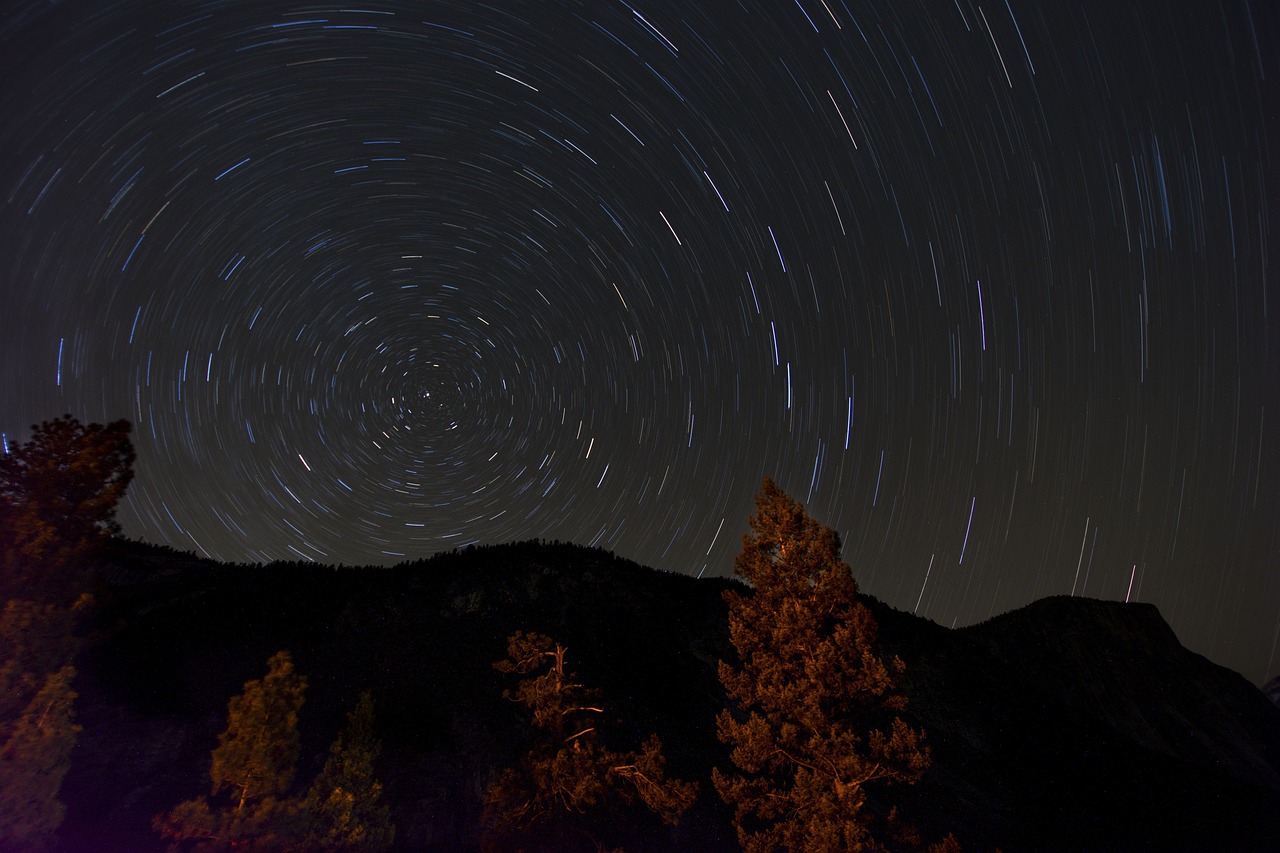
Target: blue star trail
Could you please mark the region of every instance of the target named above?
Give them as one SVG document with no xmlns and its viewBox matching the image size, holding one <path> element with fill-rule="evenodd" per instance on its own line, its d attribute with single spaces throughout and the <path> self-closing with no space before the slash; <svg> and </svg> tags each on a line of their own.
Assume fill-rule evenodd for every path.
<svg viewBox="0 0 1280 853">
<path fill-rule="evenodd" d="M 1263 2 L 763 2 L 378 2 L 349 7 L 318 3 L 74 0 L 13 3 L 0 28 L 0 267 L 3 271 L 0 428 L 10 442 L 32 422 L 60 414 L 134 421 L 139 472 L 120 514 L 127 534 L 227 561 L 386 564 L 466 545 L 540 537 L 598 545 L 662 570 L 727 576 L 762 475 L 769 474 L 843 536 L 845 555 L 865 591 L 947 625 L 970 623 L 1052 593 L 1155 602 L 1186 644 L 1260 681 L 1280 668 L 1280 384 L 1275 349 L 1280 327 L 1274 271 L 1280 14 Z"/>
</svg>

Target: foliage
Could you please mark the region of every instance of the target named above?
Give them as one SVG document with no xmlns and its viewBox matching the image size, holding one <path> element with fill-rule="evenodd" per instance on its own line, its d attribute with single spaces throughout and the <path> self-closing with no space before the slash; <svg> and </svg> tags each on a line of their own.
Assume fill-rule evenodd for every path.
<svg viewBox="0 0 1280 853">
<path fill-rule="evenodd" d="M 599 727 L 604 711 L 595 692 L 581 684 L 565 663 L 567 648 L 544 635 L 517 631 L 508 639 L 508 657 L 494 664 L 499 671 L 529 676 L 503 695 L 525 706 L 532 713 L 533 743 L 516 766 L 505 769 L 484 794 L 484 846 L 489 850 L 602 848 L 607 837 L 616 843 L 634 806 L 641 804 L 666 824 L 673 825 L 696 798 L 697 785 L 666 777 L 661 743 L 656 734 L 648 737 L 640 751 L 617 752 L 601 742 Z"/>
<path fill-rule="evenodd" d="M 169 849 L 177 849 L 179 843 L 184 843 L 197 853 L 221 853 L 225 851 L 251 851 L 255 853 L 275 853 L 299 849 L 296 844 L 300 823 L 297 801 L 266 796 L 242 810 L 213 807 L 207 797 L 185 801 L 166 814 L 158 816 L 153 823 L 154 829 L 163 837 L 175 842 Z"/>
<path fill-rule="evenodd" d="M 381 803 L 382 786 L 374 774 L 374 763 L 381 751 L 381 745 L 374 733 L 373 701 L 369 693 L 365 691 L 349 716 L 346 729 L 331 746 L 324 768 L 312 785 L 305 801 L 304 809 L 308 825 L 302 848 L 309 850 L 356 851 L 381 851 L 390 848 L 394 838 L 394 828 L 390 820 L 388 807 Z"/>
<path fill-rule="evenodd" d="M 197 850 L 283 849 L 299 834 L 300 804 L 284 798 L 293 780 L 299 753 L 298 715 L 305 698 L 306 679 L 295 672 L 289 652 L 279 651 L 269 659 L 265 678 L 246 682 L 242 693 L 229 701 L 227 728 L 219 735 L 219 745 L 213 751 L 210 773 L 214 803 L 206 798 L 187 801 L 153 820 L 153 827 L 162 836 L 175 842 L 195 842 Z M 220 795 L 225 804 L 217 805 Z"/>
<path fill-rule="evenodd" d="M 219 737 L 219 746 L 213 751 L 211 771 L 212 792 L 215 796 L 224 790 L 230 790 L 238 811 L 249 801 L 286 792 L 293 780 L 300 746 L 297 729 L 298 715 L 305 698 L 306 678 L 295 673 L 290 653 L 280 650 L 268 660 L 268 674 L 263 679 L 246 681 L 242 694 L 230 699 L 227 728 Z"/>
<path fill-rule="evenodd" d="M 38 587 L 41 595 L 62 596 L 66 590 L 48 587 L 50 569 L 65 569 L 120 530 L 114 513 L 133 476 L 134 451 L 129 436 L 131 425 L 124 419 L 105 425 L 94 423 L 85 425 L 68 414 L 32 427 L 32 438 L 0 458 L 0 566 L 3 570 L 0 589 L 7 594 L 34 597 L 29 587 Z"/>
<path fill-rule="evenodd" d="M 78 649 L 79 642 L 73 633 L 75 612 L 67 608 L 20 599 L 11 599 L 5 602 L 0 614 L 0 694 L 0 724 L 15 717 L 28 703 L 45 682 L 46 676 L 70 662 Z"/>
<path fill-rule="evenodd" d="M 76 670 L 70 665 L 81 643 L 74 634 L 75 609 L 20 599 L 9 599 L 0 610 L 0 849 L 38 849 L 50 845 L 66 811 L 57 794 L 70 765 L 70 754 L 81 728 L 73 722 L 72 707 L 76 695 L 69 687 Z"/>
<path fill-rule="evenodd" d="M 50 847 L 66 808 L 58 798 L 59 789 L 70 765 L 70 754 L 81 728 L 74 723 L 72 707 L 76 694 L 69 688 L 76 669 L 68 666 L 46 676 L 39 690 L 19 715 L 5 724 L 0 749 L 0 851 L 35 851 Z"/>
<path fill-rule="evenodd" d="M 734 570 L 755 588 L 752 595 L 726 591 L 732 640 L 740 662 L 737 667 L 721 661 L 719 676 L 734 707 L 721 713 L 717 721 L 720 740 L 730 746 L 734 772 L 715 771 L 713 779 L 720 796 L 733 807 L 739 839 L 748 853 L 786 849 L 813 852 L 867 849 L 874 844 L 864 809 L 866 784 L 917 781 L 931 759 L 920 734 L 896 716 L 906 705 L 895 684 L 905 667 L 897 658 L 887 665 L 876 652 L 877 625 L 859 598 L 850 568 L 841 560 L 839 536 L 807 515 L 803 507 L 765 477 Z"/>
<path fill-rule="evenodd" d="M 0 457 L 0 597 L 5 599 L 0 616 L 0 849 L 39 849 L 51 844 L 66 809 L 57 796 L 81 728 L 73 721 L 72 661 L 81 643 L 74 633 L 76 613 L 89 598 L 83 594 L 74 606 L 67 606 L 82 590 L 82 559 L 118 530 L 114 512 L 132 477 L 133 454 L 128 421 L 85 425 L 68 415 L 33 427 L 32 438 Z"/>
<path fill-rule="evenodd" d="M 940 841 L 929 845 L 927 849 L 927 853 L 962 853 L 962 848 L 954 833 L 950 833 Z"/>
</svg>

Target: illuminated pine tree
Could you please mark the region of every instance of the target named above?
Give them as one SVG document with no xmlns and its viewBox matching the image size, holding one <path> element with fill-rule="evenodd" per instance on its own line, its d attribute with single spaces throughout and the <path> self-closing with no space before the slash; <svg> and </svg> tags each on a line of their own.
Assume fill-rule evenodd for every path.
<svg viewBox="0 0 1280 853">
<path fill-rule="evenodd" d="M 81 591 L 65 573 L 87 554 L 120 530 L 114 513 L 133 476 L 134 451 L 129 436 L 131 425 L 123 419 L 107 425 L 82 423 L 69 415 L 34 426 L 32 437 L 0 457 L 0 592 L 7 596 L 59 599 L 72 598 Z"/>
<path fill-rule="evenodd" d="M 0 725 L 16 717 L 43 685 L 47 676 L 71 662 L 81 642 L 74 634 L 75 613 L 73 609 L 21 599 L 9 599 L 0 610 Z"/>
<path fill-rule="evenodd" d="M 349 715 L 346 729 L 331 746 L 324 768 L 311 787 L 306 799 L 304 809 L 308 826 L 303 845 L 304 850 L 380 852 L 389 848 L 394 840 L 394 828 L 390 820 L 388 807 L 381 802 L 382 786 L 375 776 L 374 763 L 381 751 L 381 745 L 374 732 L 373 702 L 369 692 L 361 694 L 356 707 Z"/>
<path fill-rule="evenodd" d="M 696 797 L 697 785 L 666 777 L 661 741 L 652 734 L 638 752 L 617 752 L 601 743 L 599 725 L 605 713 L 597 693 L 577 681 L 576 675 L 565 663 L 567 648 L 542 634 L 517 632 L 508 639 L 508 657 L 494 665 L 501 672 L 527 675 L 506 697 L 525 706 L 532 713 L 533 742 L 516 766 L 505 769 L 485 793 L 482 847 L 488 850 L 543 850 L 604 849 L 604 836 L 616 839 L 633 816 L 630 809 L 639 803 L 666 824 L 675 824 Z"/>
<path fill-rule="evenodd" d="M 57 795 L 69 767 L 70 755 L 80 729 L 72 720 L 72 706 L 76 695 L 69 687 L 75 672 L 71 665 L 81 641 L 74 635 L 75 609 L 20 599 L 9 599 L 0 610 L 0 851 L 38 849 L 52 840 L 65 811 Z"/>
<path fill-rule="evenodd" d="M 306 679 L 294 671 L 291 656 L 287 651 L 279 651 L 268 660 L 268 674 L 263 679 L 246 682 L 242 694 L 230 700 L 227 729 L 220 735 L 218 747 L 213 751 L 211 768 L 212 792 L 215 796 L 225 790 L 230 791 L 237 811 L 243 809 L 246 803 L 269 796 L 282 796 L 292 783 L 299 754 L 298 715 L 305 698 Z"/>
<path fill-rule="evenodd" d="M 55 834 L 63 819 L 65 807 L 58 797 L 59 790 L 70 765 L 70 755 L 81 729 L 74 721 L 72 708 L 76 694 L 69 688 L 76 670 L 68 666 L 45 677 L 42 686 L 20 714 L 6 724 L 0 734 L 0 851 L 40 851 L 52 845 Z"/>
<path fill-rule="evenodd" d="M 290 654 L 282 650 L 270 658 L 265 678 L 246 682 L 242 693 L 229 701 L 227 726 L 212 754 L 211 776 L 213 801 L 205 797 L 184 802 L 154 820 L 152 825 L 161 836 L 176 842 L 194 842 L 200 850 L 280 850 L 290 848 L 289 840 L 297 836 L 299 803 L 285 799 L 294 777 L 300 748 L 297 727 L 299 713 L 305 697 L 306 679 L 294 671 Z"/>
<path fill-rule="evenodd" d="M 865 849 L 873 842 L 865 809 L 865 786 L 917 780 L 930 761 L 920 733 L 896 717 L 906 703 L 895 682 L 905 668 L 899 658 L 887 663 L 876 653 L 877 625 L 866 607 L 858 601 L 856 583 L 841 557 L 839 535 L 808 516 L 802 506 L 765 478 L 734 571 L 754 588 L 750 594 L 726 591 L 731 638 L 737 652 L 737 666 L 721 661 L 718 674 L 732 703 L 717 719 L 720 740 L 732 748 L 733 771 L 714 771 L 714 785 L 724 801 L 733 807 L 739 839 L 747 853 L 784 850 L 824 853 Z"/>
</svg>

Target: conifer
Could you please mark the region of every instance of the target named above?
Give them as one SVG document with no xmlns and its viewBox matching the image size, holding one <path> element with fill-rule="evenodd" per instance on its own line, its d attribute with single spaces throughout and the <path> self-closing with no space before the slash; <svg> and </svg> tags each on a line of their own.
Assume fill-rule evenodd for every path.
<svg viewBox="0 0 1280 853">
<path fill-rule="evenodd" d="M 65 811 L 57 793 L 69 768 L 70 754 L 81 728 L 73 723 L 72 706 L 76 695 L 69 687 L 76 670 L 71 665 L 81 642 L 74 634 L 75 611 L 70 608 L 20 599 L 9 599 L 0 610 L 0 851 L 15 849 L 39 849 L 51 843 Z"/>
<path fill-rule="evenodd" d="M 841 558 L 838 534 L 809 517 L 802 506 L 765 477 L 734 570 L 753 587 L 752 593 L 726 592 L 731 636 L 739 663 L 720 662 L 718 674 L 732 703 L 717 719 L 719 739 L 730 747 L 734 770 L 714 772 L 713 781 L 721 797 L 734 808 L 739 839 L 747 853 L 782 850 L 818 853 L 864 849 L 872 840 L 865 810 L 865 785 L 916 781 L 930 761 L 922 736 L 896 716 L 907 704 L 896 683 L 905 668 L 898 658 L 886 663 L 876 651 L 877 624 L 859 597 L 850 568 Z"/>
<path fill-rule="evenodd" d="M 68 608 L 21 599 L 9 599 L 0 610 L 0 721 L 0 726 L 14 718 L 44 684 L 47 676 L 65 666 L 74 658 L 80 643 L 74 632 L 75 612 Z"/>
<path fill-rule="evenodd" d="M 21 714 L 5 726 L 0 745 L 0 851 L 39 851 L 51 846 L 66 808 L 57 796 L 70 764 L 70 756 L 81 729 L 74 721 L 72 708 L 76 695 L 70 686 L 76 670 L 68 666 L 46 676 L 42 686 Z"/>
<path fill-rule="evenodd" d="M 229 701 L 227 726 L 212 754 L 211 776 L 213 801 L 207 798 L 185 801 L 153 821 L 153 827 L 161 836 L 176 842 L 195 842 L 197 850 L 288 850 L 299 833 L 299 802 L 285 798 L 294 777 L 300 747 L 297 728 L 299 711 L 305 699 L 306 679 L 295 672 L 289 652 L 279 651 L 269 659 L 266 677 L 246 682 L 242 693 Z"/>
<path fill-rule="evenodd" d="M 65 577 L 65 570 L 81 568 L 75 563 L 120 530 L 114 514 L 133 476 L 134 451 L 129 436 L 131 425 L 123 419 L 109 424 L 83 424 L 69 414 L 33 427 L 32 437 L 0 457 L 0 592 L 7 596 L 59 600 L 79 594 L 78 582 Z"/>
<path fill-rule="evenodd" d="M 213 751 L 211 771 L 212 792 L 215 796 L 224 790 L 230 790 L 237 811 L 253 800 L 285 793 L 293 780 L 300 748 L 297 729 L 298 715 L 305 698 L 306 678 L 295 673 L 289 651 L 279 651 L 268 660 L 268 674 L 263 679 L 246 681 L 242 694 L 230 699 L 227 728 L 219 737 L 219 746 Z"/>
<path fill-rule="evenodd" d="M 381 751 L 381 745 L 374 732 L 373 702 L 369 692 L 363 692 L 356 707 L 349 715 L 346 729 L 331 746 L 323 769 L 310 788 L 305 805 L 308 827 L 303 847 L 309 850 L 374 852 L 388 849 L 394 840 L 394 828 L 390 820 L 388 807 L 381 802 L 382 786 L 375 776 L 374 763 Z"/>
<path fill-rule="evenodd" d="M 656 734 L 650 736 L 639 751 L 615 752 L 601 741 L 600 725 L 605 711 L 597 692 L 580 683 L 566 663 L 567 648 L 542 634 L 517 632 L 508 640 L 508 657 L 494 664 L 499 671 L 529 676 L 503 695 L 525 706 L 532 713 L 532 744 L 516 766 L 505 769 L 485 793 L 482 846 L 488 850 L 543 850 L 606 849 L 605 836 L 615 841 L 624 833 L 630 807 L 640 803 L 667 825 L 673 825 L 696 798 L 697 785 L 666 777 L 662 745 Z"/>
</svg>

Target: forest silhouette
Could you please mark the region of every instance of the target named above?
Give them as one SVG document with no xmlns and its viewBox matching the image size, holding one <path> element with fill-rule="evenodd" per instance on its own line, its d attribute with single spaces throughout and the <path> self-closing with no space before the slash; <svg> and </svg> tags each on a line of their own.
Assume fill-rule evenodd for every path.
<svg viewBox="0 0 1280 853">
<path fill-rule="evenodd" d="M 0 850 L 701 850 L 1272 850 L 1280 836 L 1280 710 L 1242 677 L 1184 649 L 1153 606 L 1053 597 L 966 629 L 949 630 L 861 594 L 835 534 L 766 477 L 747 525 L 733 580 L 695 578 L 646 568 L 598 549 L 541 540 L 452 551 L 390 568 L 332 568 L 311 564 L 229 565 L 122 538 L 114 516 L 135 464 L 128 422 L 86 425 L 68 415 L 37 426 L 0 461 Z"/>
</svg>

